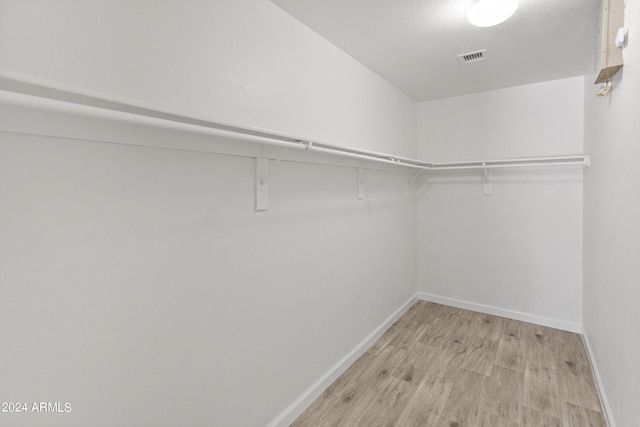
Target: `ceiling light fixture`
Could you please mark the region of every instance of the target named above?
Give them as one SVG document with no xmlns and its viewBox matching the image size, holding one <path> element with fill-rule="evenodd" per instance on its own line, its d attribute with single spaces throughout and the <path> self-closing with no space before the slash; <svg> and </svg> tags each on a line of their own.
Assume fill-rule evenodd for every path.
<svg viewBox="0 0 640 427">
<path fill-rule="evenodd" d="M 474 0 L 467 14 L 468 21 L 472 24 L 479 27 L 489 27 L 494 26 L 503 22 L 513 15 L 518 6 L 518 0 Z"/>
</svg>

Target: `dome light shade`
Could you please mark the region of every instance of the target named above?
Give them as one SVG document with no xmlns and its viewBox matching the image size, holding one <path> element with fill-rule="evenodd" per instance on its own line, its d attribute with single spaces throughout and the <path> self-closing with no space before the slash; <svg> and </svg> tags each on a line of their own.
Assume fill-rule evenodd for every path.
<svg viewBox="0 0 640 427">
<path fill-rule="evenodd" d="M 480 27 L 490 27 L 501 23 L 511 17 L 518 7 L 518 0 L 476 0 L 469 9 L 467 17 L 469 22 L 474 25 Z"/>
</svg>

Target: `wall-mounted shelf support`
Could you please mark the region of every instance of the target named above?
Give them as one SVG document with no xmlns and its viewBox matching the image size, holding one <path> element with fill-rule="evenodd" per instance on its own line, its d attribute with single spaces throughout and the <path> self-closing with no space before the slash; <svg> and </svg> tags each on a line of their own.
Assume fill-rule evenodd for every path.
<svg viewBox="0 0 640 427">
<path fill-rule="evenodd" d="M 493 194 L 492 187 L 492 183 L 490 179 L 490 175 L 489 171 L 486 167 L 486 165 L 484 162 L 482 166 L 483 174 L 483 195 L 486 196 L 490 196 Z"/>
<path fill-rule="evenodd" d="M 279 164 L 282 159 L 288 151 L 288 147 L 285 147 L 271 168 L 269 168 L 269 159 L 265 158 L 256 158 L 256 211 L 264 211 L 268 210 L 268 186 L 270 180 L 276 171 Z"/>
<path fill-rule="evenodd" d="M 426 169 L 423 169 L 416 174 L 410 179 L 408 180 L 407 185 L 406 194 L 408 197 L 411 193 L 411 189 L 413 184 L 422 174 Z"/>
<path fill-rule="evenodd" d="M 365 186 L 364 181 L 364 171 L 362 167 L 358 168 L 358 193 L 357 197 L 359 201 L 364 199 Z"/>
<path fill-rule="evenodd" d="M 288 150 L 288 147 L 285 147 L 282 151 L 281 153 L 275 161 L 272 167 L 270 168 L 268 173 L 265 179 L 266 179 L 267 183 L 270 179 L 275 173 L 281 161 L 286 154 Z"/>
<path fill-rule="evenodd" d="M 268 182 L 269 168 L 269 160 L 265 158 L 256 158 L 256 188 L 255 192 L 256 204 L 255 211 L 267 211 L 269 206 L 268 200 L 269 180 Z"/>
</svg>

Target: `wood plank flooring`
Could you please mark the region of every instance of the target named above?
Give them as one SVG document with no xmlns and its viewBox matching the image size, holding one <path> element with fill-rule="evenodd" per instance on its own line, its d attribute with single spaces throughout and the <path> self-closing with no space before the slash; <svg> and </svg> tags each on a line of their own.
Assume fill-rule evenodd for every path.
<svg viewBox="0 0 640 427">
<path fill-rule="evenodd" d="M 296 427 L 341 426 L 462 427 L 606 427 L 589 362 L 579 335 L 541 326 L 423 301 L 418 301 L 361 357 L 340 376 L 291 426 Z"/>
</svg>

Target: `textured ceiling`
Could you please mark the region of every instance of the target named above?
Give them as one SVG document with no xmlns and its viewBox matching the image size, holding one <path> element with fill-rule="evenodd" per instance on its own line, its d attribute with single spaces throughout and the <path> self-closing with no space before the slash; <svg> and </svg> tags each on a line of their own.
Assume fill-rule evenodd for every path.
<svg viewBox="0 0 640 427">
<path fill-rule="evenodd" d="M 494 27 L 486 28 L 473 27 L 466 19 L 466 12 L 471 0 L 271 0 L 288 13 L 416 100 L 420 101 L 569 77 L 585 74 L 594 50 L 596 21 L 600 0 L 520 0 L 519 8 L 509 20 Z M 456 55 L 481 49 L 487 49 L 487 60 L 461 65 Z"/>
</svg>

